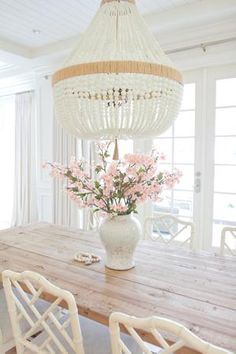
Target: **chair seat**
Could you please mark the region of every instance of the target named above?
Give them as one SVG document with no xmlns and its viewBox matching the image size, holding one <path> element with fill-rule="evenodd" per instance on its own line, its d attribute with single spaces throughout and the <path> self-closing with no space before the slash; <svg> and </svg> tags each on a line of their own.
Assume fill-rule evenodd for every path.
<svg viewBox="0 0 236 354">
<path fill-rule="evenodd" d="M 79 320 L 82 333 L 83 337 L 83 343 L 85 354 L 112 354 L 111 345 L 110 341 L 109 328 L 96 322 L 81 316 L 79 316 Z M 136 343 L 131 336 L 125 335 L 121 335 L 122 338 L 132 352 L 136 354 L 142 354 L 142 352 Z M 47 339 L 47 333 L 44 331 L 34 339 L 33 343 L 39 346 Z M 66 354 L 74 353 L 66 343 L 63 339 L 63 344 L 67 350 Z M 59 353 L 58 349 L 56 345 L 50 343 L 51 347 L 55 352 Z M 65 316 L 65 317 L 60 319 L 61 324 L 69 317 Z M 71 330 L 67 331 L 71 334 Z M 31 353 L 26 351 L 25 353 Z M 61 343 L 62 341 L 60 336 Z"/>
<path fill-rule="evenodd" d="M 80 320 L 81 330 L 83 335 L 83 339 L 85 351 L 85 354 L 112 354 L 111 346 L 109 329 L 107 326 L 99 324 L 96 322 L 80 316 Z M 121 337 L 124 342 L 131 351 L 136 354 L 142 354 L 142 351 L 132 337 L 128 335 L 122 334 Z"/>
</svg>

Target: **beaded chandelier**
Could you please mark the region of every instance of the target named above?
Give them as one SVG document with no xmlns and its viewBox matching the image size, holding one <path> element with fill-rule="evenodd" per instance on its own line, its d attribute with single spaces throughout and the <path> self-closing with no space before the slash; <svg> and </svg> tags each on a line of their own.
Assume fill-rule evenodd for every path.
<svg viewBox="0 0 236 354">
<path fill-rule="evenodd" d="M 155 38 L 149 31 L 135 5 L 135 0 L 102 0 L 101 6 L 90 25 L 80 38 L 76 48 L 66 61 L 63 67 L 53 75 L 53 83 L 56 114 L 63 127 L 72 134 L 84 139 L 140 138 L 159 135 L 169 128 L 178 114 L 181 102 L 183 89 L 181 73 L 175 69 L 171 61 L 163 52 Z"/>
</svg>

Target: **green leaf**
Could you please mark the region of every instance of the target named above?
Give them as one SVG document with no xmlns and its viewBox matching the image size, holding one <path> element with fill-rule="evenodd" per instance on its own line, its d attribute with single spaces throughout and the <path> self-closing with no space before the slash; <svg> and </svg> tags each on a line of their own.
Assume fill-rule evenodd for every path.
<svg viewBox="0 0 236 354">
<path fill-rule="evenodd" d="M 97 208 L 93 210 L 93 213 L 100 211 L 100 210 L 101 209 Z"/>
<path fill-rule="evenodd" d="M 100 187 L 100 183 L 97 181 L 95 181 L 94 184 L 97 189 Z"/>
<path fill-rule="evenodd" d="M 95 168 L 95 172 L 98 173 L 103 169 L 101 168 L 103 167 L 99 166 Z"/>
</svg>

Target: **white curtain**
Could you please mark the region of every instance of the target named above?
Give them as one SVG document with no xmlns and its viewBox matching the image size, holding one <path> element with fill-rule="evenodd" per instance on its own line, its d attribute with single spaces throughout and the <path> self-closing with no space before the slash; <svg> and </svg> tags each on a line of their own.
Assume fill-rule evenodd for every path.
<svg viewBox="0 0 236 354">
<path fill-rule="evenodd" d="M 76 159 L 85 158 L 87 162 L 91 162 L 94 158 L 94 144 L 87 141 L 84 141 L 77 139 L 73 136 L 65 132 L 65 130 L 59 125 L 55 118 L 54 123 L 54 161 L 67 165 L 73 155 Z M 64 182 L 54 178 L 53 216 L 53 222 L 56 224 L 86 229 L 89 224 L 88 219 L 90 216 L 87 210 L 81 210 L 71 201 L 68 198 L 64 192 L 63 183 Z"/>
<path fill-rule="evenodd" d="M 0 97 L 0 164 L 1 168 L 0 181 L 0 229 L 5 229 L 11 227 L 13 206 L 14 194 L 14 186 L 15 178 L 14 180 L 15 166 L 15 95 L 6 96 Z"/>
<path fill-rule="evenodd" d="M 35 111 L 34 92 L 25 92 L 16 95 L 15 107 L 16 111 L 15 132 L 15 183 L 14 204 L 12 226 L 28 224 L 38 221 L 37 197 L 36 178 L 36 120 Z"/>
</svg>

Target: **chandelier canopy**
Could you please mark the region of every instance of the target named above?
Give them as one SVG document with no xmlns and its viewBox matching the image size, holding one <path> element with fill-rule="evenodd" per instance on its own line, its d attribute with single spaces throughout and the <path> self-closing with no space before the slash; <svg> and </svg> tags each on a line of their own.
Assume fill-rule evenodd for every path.
<svg viewBox="0 0 236 354">
<path fill-rule="evenodd" d="M 80 38 L 76 48 L 66 61 L 63 67 L 53 75 L 54 101 L 57 116 L 63 127 L 72 134 L 84 139 L 139 138 L 159 135 L 169 128 L 178 114 L 181 102 L 183 86 L 181 73 L 175 69 L 170 59 L 166 56 L 140 16 L 133 0 L 102 0 L 100 8 L 88 28 Z"/>
</svg>

